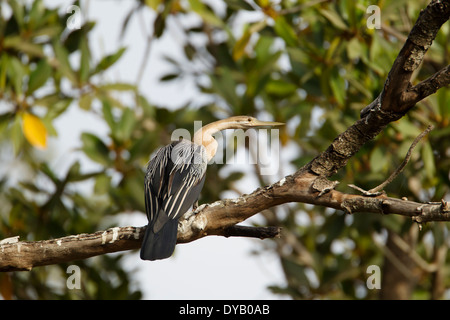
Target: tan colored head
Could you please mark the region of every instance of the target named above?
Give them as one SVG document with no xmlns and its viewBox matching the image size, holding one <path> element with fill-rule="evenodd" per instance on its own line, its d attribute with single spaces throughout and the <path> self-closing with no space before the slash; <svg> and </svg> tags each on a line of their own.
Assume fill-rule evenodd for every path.
<svg viewBox="0 0 450 320">
<path fill-rule="evenodd" d="M 218 129 L 216 132 L 221 130 L 230 129 L 244 129 L 257 128 L 266 127 L 279 126 L 284 125 L 284 123 L 267 121 L 262 121 L 250 116 L 234 116 L 229 118 L 215 122 L 214 122 L 206 126 L 208 127 L 212 126 Z"/>
</svg>

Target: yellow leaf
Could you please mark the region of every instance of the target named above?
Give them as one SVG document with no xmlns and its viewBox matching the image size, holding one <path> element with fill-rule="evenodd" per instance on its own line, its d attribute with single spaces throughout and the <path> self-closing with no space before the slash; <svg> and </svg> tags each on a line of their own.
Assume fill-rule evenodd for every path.
<svg viewBox="0 0 450 320">
<path fill-rule="evenodd" d="M 22 117 L 23 121 L 23 132 L 26 138 L 33 146 L 44 150 L 47 146 L 47 142 L 46 140 L 47 136 L 47 132 L 46 128 L 42 122 L 39 118 L 29 113 L 25 112 Z"/>
<path fill-rule="evenodd" d="M 239 60 L 245 53 L 246 48 L 248 44 L 253 33 L 256 33 L 263 29 L 266 25 L 267 24 L 265 20 L 258 22 L 245 29 L 245 30 L 241 38 L 238 40 L 233 48 L 232 56 L 235 61 Z"/>
<path fill-rule="evenodd" d="M 240 59 L 245 53 L 245 50 L 250 39 L 251 35 L 251 34 L 248 29 L 246 30 L 245 30 L 243 35 L 242 36 L 236 43 L 233 49 L 233 51 L 232 55 L 234 60 L 236 61 Z"/>
</svg>

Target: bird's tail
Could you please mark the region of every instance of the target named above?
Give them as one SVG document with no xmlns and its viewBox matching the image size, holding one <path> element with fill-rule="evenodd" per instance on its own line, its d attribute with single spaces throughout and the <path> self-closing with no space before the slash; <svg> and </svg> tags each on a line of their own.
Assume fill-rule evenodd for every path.
<svg viewBox="0 0 450 320">
<path fill-rule="evenodd" d="M 171 219 L 156 233 L 155 233 L 152 226 L 148 226 L 144 237 L 140 252 L 140 256 L 142 260 L 154 260 L 163 259 L 167 258 L 171 256 L 175 248 L 177 237 L 177 233 L 178 219 Z"/>
</svg>

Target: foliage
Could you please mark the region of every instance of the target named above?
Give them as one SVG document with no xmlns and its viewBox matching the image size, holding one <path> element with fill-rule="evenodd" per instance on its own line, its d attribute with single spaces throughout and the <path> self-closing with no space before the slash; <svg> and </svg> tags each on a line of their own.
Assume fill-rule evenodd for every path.
<svg viewBox="0 0 450 320">
<path fill-rule="evenodd" d="M 167 26 L 175 23 L 183 34 L 184 59 L 178 60 L 168 54 L 165 58 L 173 67 L 173 71 L 162 77 L 161 82 L 191 80 L 208 102 L 201 105 L 193 100 L 177 110 L 152 105 L 134 84 L 105 82 L 100 76 L 120 60 L 126 49 L 121 48 L 97 61 L 93 60 L 88 39 L 95 22 L 88 22 L 72 32 L 65 27 L 68 17 L 48 8 L 40 0 L 26 6 L 12 0 L 7 2 L 12 14 L 2 12 L 0 27 L 0 143 L 2 161 L 14 161 L 14 166 L 20 166 L 21 175 L 6 169 L 0 177 L 0 239 L 18 234 L 23 239 L 34 240 L 95 231 L 110 225 L 111 217 L 123 212 L 144 211 L 142 190 L 144 165 L 153 150 L 169 141 L 174 128 L 185 128 L 192 131 L 194 119 L 209 122 L 225 116 L 246 114 L 269 118 L 289 124 L 281 133 L 282 153 L 295 146 L 299 152 L 291 164 L 297 168 L 306 163 L 327 147 L 333 139 L 359 117 L 359 111 L 377 96 L 396 56 L 421 9 L 427 5 L 426 1 L 380 1 L 382 30 L 368 29 L 367 24 L 369 1 L 312 1 L 226 0 L 215 8 L 205 1 L 156 0 L 140 2 L 123 23 L 124 30 L 139 9 L 155 11 L 152 40 L 167 36 Z M 272 291 L 296 298 L 376 298 L 378 292 L 365 289 L 366 267 L 372 264 L 383 265 L 384 256 L 377 239 L 385 239 L 388 229 L 402 235 L 415 227 L 410 220 L 396 217 L 361 214 L 346 216 L 341 212 L 300 204 L 269 210 L 262 215 L 266 224 L 282 226 L 286 236 L 271 243 L 269 250 L 276 250 L 287 279 L 287 286 L 273 286 Z M 421 201 L 437 201 L 449 195 L 449 90 L 443 89 L 418 105 L 403 119 L 387 128 L 376 140 L 368 144 L 333 178 L 342 182 L 337 188 L 346 191 L 348 182 L 368 189 L 382 182 L 402 160 L 414 137 L 431 122 L 437 128 L 417 148 L 404 173 L 385 189 L 390 196 Z M 120 267 L 121 255 L 100 257 L 79 263 L 90 270 L 83 280 L 87 289 L 75 296 L 64 288 L 55 288 L 49 283 L 50 275 L 64 276 L 67 265 L 38 268 L 28 273 L 0 274 L 0 287 L 3 298 L 140 298 L 140 291 L 130 288 L 129 277 Z M 97 116 L 110 130 L 106 139 L 89 132 L 82 133 L 80 151 L 99 166 L 97 171 L 87 172 L 75 161 L 64 174 L 57 173 L 51 164 L 51 142 L 58 134 L 53 123 L 67 113 L 70 108 L 79 108 Z M 262 184 L 276 181 L 277 177 L 261 176 L 257 170 L 220 178 L 225 165 L 214 164 L 208 170 L 207 180 L 201 203 L 217 200 L 225 189 L 235 190 L 234 182 L 246 174 L 256 176 Z M 449 63 L 449 28 L 447 23 L 438 35 L 415 79 L 419 82 Z M 424 226 L 417 242 L 417 251 L 424 261 L 432 262 L 439 247 L 448 245 L 448 227 L 442 222 Z M 421 269 L 412 297 L 429 297 L 433 284 L 431 274 Z M 78 187 L 83 181 L 94 184 L 93 192 L 82 192 Z M 195 23 L 184 23 L 185 18 L 195 16 Z M 131 94 L 131 101 L 121 101 L 124 94 Z M 450 285 L 446 276 L 445 289 Z"/>
</svg>

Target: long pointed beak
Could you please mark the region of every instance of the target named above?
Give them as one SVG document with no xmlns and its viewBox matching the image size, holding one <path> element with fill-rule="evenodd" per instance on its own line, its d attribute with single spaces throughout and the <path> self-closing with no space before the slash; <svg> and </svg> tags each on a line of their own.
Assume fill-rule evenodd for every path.
<svg viewBox="0 0 450 320">
<path fill-rule="evenodd" d="M 284 123 L 278 122 L 274 122 L 266 121 L 254 120 L 251 126 L 252 127 L 266 127 L 281 126 L 286 124 Z"/>
</svg>

